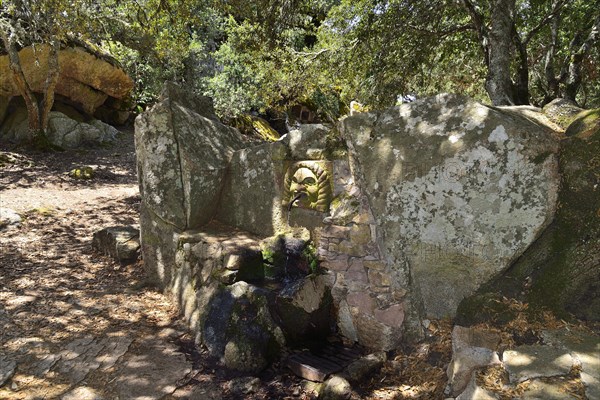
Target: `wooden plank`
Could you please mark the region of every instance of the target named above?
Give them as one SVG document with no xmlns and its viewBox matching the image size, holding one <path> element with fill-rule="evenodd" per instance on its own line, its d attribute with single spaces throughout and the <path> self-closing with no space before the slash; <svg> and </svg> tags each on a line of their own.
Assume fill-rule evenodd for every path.
<svg viewBox="0 0 600 400">
<path fill-rule="evenodd" d="M 336 372 L 344 368 L 338 364 L 330 362 L 320 357 L 310 354 L 300 354 L 293 358 L 295 360 L 314 367 L 325 371 L 329 373 Z"/>
<path fill-rule="evenodd" d="M 311 381 L 322 382 L 324 381 L 328 374 L 312 366 L 295 360 L 291 358 L 287 360 L 287 366 L 297 375 L 303 378 Z"/>
</svg>

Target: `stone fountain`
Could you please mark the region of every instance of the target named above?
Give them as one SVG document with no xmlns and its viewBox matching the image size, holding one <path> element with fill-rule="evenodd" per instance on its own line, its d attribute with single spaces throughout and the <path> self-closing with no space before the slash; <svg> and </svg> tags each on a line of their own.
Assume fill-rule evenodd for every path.
<svg viewBox="0 0 600 400">
<path fill-rule="evenodd" d="M 377 113 L 363 113 L 344 119 L 334 129 L 319 125 L 303 125 L 275 143 L 259 143 L 246 139 L 235 129 L 224 125 L 216 118 L 210 99 L 194 96 L 167 82 L 159 102 L 136 120 L 136 143 L 142 203 L 141 236 L 145 268 L 151 281 L 174 296 L 198 341 L 230 368 L 256 372 L 266 367 L 285 345 L 301 343 L 335 333 L 373 350 L 391 350 L 423 336 L 423 319 L 454 316 L 459 302 L 508 267 L 535 240 L 554 217 L 559 179 L 557 169 L 557 140 L 546 126 L 514 110 L 490 108 L 460 96 L 440 95 Z"/>
</svg>

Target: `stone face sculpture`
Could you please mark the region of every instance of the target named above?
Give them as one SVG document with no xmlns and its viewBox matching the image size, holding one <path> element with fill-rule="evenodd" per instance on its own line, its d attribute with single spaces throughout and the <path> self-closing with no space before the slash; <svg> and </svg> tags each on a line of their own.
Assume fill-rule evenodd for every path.
<svg viewBox="0 0 600 400">
<path fill-rule="evenodd" d="M 301 208 L 310 209 L 322 212 L 327 212 L 332 198 L 331 163 L 322 161 L 301 161 L 290 165 L 285 176 L 284 191 L 285 191 L 282 204 L 289 207 L 295 206 Z"/>
</svg>

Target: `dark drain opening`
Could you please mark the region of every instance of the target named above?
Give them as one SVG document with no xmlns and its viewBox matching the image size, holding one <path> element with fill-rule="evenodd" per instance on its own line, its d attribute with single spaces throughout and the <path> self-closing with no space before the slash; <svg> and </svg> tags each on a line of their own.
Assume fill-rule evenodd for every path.
<svg viewBox="0 0 600 400">
<path fill-rule="evenodd" d="M 308 380 L 322 382 L 329 376 L 342 371 L 349 365 L 360 358 L 363 354 L 362 348 L 355 346 L 351 348 L 345 346 L 341 343 L 329 343 L 320 349 L 306 350 L 295 352 L 288 357 L 285 361 L 285 365 L 293 371 L 296 375 Z"/>
</svg>

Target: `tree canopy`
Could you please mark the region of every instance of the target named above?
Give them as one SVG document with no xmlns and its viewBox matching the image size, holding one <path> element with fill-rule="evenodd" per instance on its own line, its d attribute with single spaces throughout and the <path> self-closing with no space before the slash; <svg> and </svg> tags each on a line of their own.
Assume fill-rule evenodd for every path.
<svg viewBox="0 0 600 400">
<path fill-rule="evenodd" d="M 220 116 L 233 118 L 243 112 L 282 109 L 294 104 L 307 103 L 319 111 L 324 118 L 334 118 L 344 109 L 339 106 L 354 100 L 375 106 L 394 105 L 400 96 L 411 93 L 420 97 L 441 92 L 458 92 L 496 105 L 517 104 L 542 105 L 556 97 L 565 97 L 587 107 L 600 105 L 600 0 L 447 0 L 425 1 L 397 0 L 259 0 L 252 1 L 140 0 L 128 2 L 117 0 L 48 0 L 42 1 L 4 0 L 0 12 L 5 50 L 23 43 L 59 43 L 71 38 L 78 38 L 108 49 L 124 66 L 136 82 L 135 101 L 142 107 L 152 102 L 164 79 L 179 81 L 197 92 L 213 96 Z"/>
</svg>

